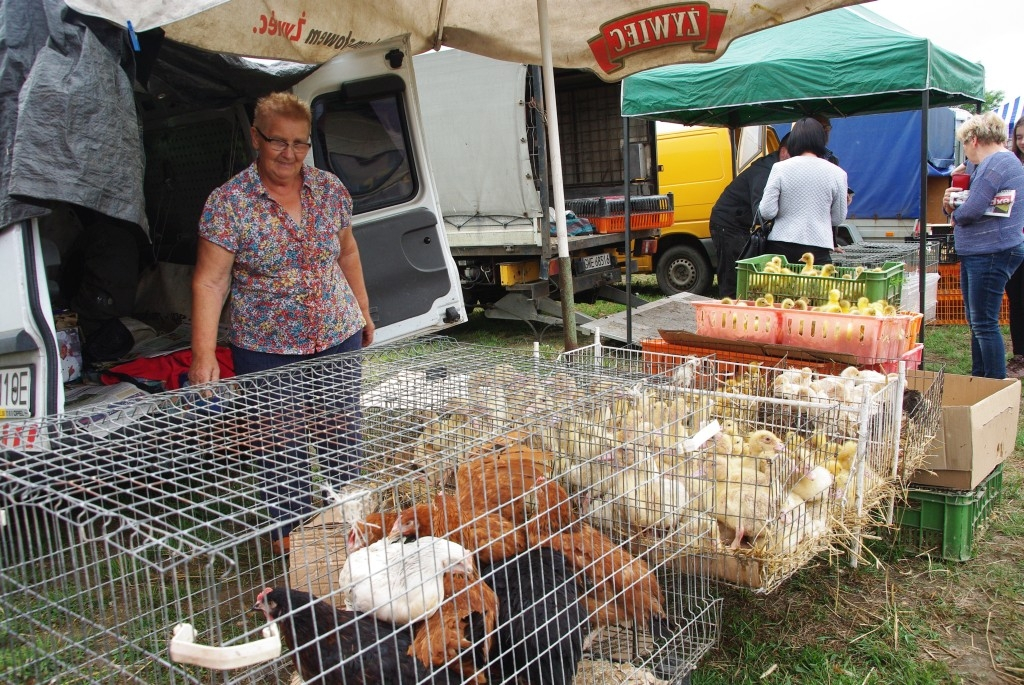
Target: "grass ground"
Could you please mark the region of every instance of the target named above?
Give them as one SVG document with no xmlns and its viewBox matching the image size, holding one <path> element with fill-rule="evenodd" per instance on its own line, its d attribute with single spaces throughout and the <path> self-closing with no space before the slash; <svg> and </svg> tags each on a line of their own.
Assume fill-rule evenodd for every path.
<svg viewBox="0 0 1024 685">
<path fill-rule="evenodd" d="M 716 648 L 705 657 L 692 679 L 693 685 L 790 684 L 867 685 L 872 684 L 937 684 L 992 685 L 1024 682 L 1024 478 L 1024 423 L 1019 423 L 1015 450 L 1004 464 L 1002 494 L 986 527 L 976 537 L 970 562 L 944 561 L 932 551 L 909 549 L 884 531 L 866 545 L 875 560 L 851 569 L 844 558 L 824 559 L 800 571 L 769 596 L 759 596 L 748 591 L 723 588 L 724 610 L 721 638 Z M 969 335 L 965 326 L 928 326 L 925 341 L 926 365 L 950 373 L 969 374 Z M 508 346 L 530 346 L 536 337 L 525 323 L 488 320 L 478 311 L 471 322 L 452 331 L 462 341 Z M 544 349 L 554 352 L 562 349 L 561 329 L 553 328 L 542 335 Z"/>
</svg>

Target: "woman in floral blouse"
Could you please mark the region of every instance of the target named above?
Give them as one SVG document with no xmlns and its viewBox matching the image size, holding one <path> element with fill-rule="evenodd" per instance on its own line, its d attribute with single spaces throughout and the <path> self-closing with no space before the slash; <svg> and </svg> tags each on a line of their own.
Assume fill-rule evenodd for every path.
<svg viewBox="0 0 1024 685">
<path fill-rule="evenodd" d="M 262 371 L 300 360 L 355 350 L 372 343 L 374 332 L 358 249 L 352 233 L 350 193 L 334 174 L 303 164 L 310 147 L 311 115 L 308 105 L 289 93 L 275 93 L 258 100 L 250 135 L 258 156 L 255 162 L 209 195 L 200 220 L 196 267 L 193 280 L 192 337 L 193 359 L 188 378 L 193 385 L 220 379 L 215 353 L 218 321 L 230 288 L 231 299 L 230 340 L 236 374 Z M 291 524 L 309 508 L 308 471 L 302 448 L 258 451 L 264 463 L 271 514 L 283 525 L 272 537 L 276 551 L 286 552 Z"/>
</svg>

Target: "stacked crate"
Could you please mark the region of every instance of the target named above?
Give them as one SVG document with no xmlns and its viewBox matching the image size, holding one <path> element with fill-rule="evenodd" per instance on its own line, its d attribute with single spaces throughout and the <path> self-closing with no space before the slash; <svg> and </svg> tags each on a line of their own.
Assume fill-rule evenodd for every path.
<svg viewBox="0 0 1024 685">
<path fill-rule="evenodd" d="M 974 541 L 992 514 L 995 505 L 1002 495 L 1003 464 L 999 464 L 977 487 L 969 491 L 962 491 L 939 488 L 912 487 L 907 490 L 905 501 L 900 502 L 896 507 L 894 524 L 897 528 L 897 539 L 912 549 L 933 553 L 945 560 L 966 561 L 972 558 Z"/>
<path fill-rule="evenodd" d="M 960 265 L 957 261 L 953 263 L 939 263 L 939 269 L 940 277 L 938 285 L 938 295 L 935 324 L 940 325 L 967 324 L 960 281 Z M 1004 292 L 999 319 L 1000 324 L 1005 325 L 1009 323 L 1009 302 L 1008 298 Z"/>
</svg>

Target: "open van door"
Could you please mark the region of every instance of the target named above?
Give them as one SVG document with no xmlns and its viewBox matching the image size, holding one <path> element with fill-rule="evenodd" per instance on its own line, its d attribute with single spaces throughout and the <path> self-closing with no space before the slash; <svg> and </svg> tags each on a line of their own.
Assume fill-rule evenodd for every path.
<svg viewBox="0 0 1024 685">
<path fill-rule="evenodd" d="M 398 40 L 368 49 L 360 49 L 325 64 L 294 87 L 295 94 L 310 103 L 313 112 L 312 163 L 339 176 L 353 197 L 353 231 L 359 247 L 378 342 L 443 328 L 467 320 L 458 273 L 449 248 L 434 184 L 427 162 L 412 67 L 412 55 L 406 42 Z"/>
</svg>

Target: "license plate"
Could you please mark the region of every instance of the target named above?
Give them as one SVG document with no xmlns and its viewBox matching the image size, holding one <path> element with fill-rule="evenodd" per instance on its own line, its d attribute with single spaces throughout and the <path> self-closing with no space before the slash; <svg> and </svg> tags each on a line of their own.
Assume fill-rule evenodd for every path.
<svg viewBox="0 0 1024 685">
<path fill-rule="evenodd" d="M 0 418 L 31 418 L 33 406 L 33 366 L 28 366 L 0 368 Z"/>
<path fill-rule="evenodd" d="M 582 271 L 589 271 L 604 268 L 611 267 L 611 255 L 608 253 L 600 253 L 600 254 L 585 256 L 580 259 Z"/>
</svg>

